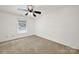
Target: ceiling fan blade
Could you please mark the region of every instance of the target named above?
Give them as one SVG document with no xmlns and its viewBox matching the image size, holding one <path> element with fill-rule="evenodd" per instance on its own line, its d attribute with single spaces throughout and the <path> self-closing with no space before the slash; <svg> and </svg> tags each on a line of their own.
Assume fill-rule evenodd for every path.
<svg viewBox="0 0 79 59">
<path fill-rule="evenodd" d="M 28 11 L 29 10 L 23 9 L 18 8 L 18 10 L 24 11 Z"/>
<path fill-rule="evenodd" d="M 33 16 L 36 17 L 36 16 L 33 12 Z"/>
<path fill-rule="evenodd" d="M 28 14 L 29 13 L 24 14 L 27 16 Z"/>
<path fill-rule="evenodd" d="M 41 12 L 39 11 L 34 11 L 34 13 L 41 14 Z"/>
</svg>

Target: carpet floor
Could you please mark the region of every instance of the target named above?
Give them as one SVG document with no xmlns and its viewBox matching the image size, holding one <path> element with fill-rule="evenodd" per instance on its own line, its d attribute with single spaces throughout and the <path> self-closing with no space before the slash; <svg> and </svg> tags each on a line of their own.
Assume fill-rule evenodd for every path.
<svg viewBox="0 0 79 59">
<path fill-rule="evenodd" d="M 37 36 L 33 35 L 25 37 L 22 38 L 19 38 L 14 40 L 3 42 L 0 43 L 0 54 L 78 54 L 79 52 L 79 50 L 74 49 L 64 45 L 51 41 Z"/>
</svg>

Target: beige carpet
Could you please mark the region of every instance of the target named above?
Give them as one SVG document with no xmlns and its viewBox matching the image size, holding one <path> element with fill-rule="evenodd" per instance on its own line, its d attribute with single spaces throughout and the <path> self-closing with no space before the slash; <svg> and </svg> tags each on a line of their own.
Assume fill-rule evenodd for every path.
<svg viewBox="0 0 79 59">
<path fill-rule="evenodd" d="M 73 53 L 71 54 L 78 53 L 79 53 L 79 51 L 71 48 L 57 43 L 43 38 L 33 35 L 31 36 L 26 37 L 22 38 L 19 38 L 15 40 L 11 41 L 4 42 L 0 43 L 0 53 L 9 54 L 7 53 L 12 54 L 17 54 L 15 53 L 22 54 L 50 54 L 48 53 L 53 54 L 51 53 L 56 54 L 54 53 L 59 54 L 64 54 L 62 53 L 66 54 L 64 53 L 69 54 Z"/>
</svg>

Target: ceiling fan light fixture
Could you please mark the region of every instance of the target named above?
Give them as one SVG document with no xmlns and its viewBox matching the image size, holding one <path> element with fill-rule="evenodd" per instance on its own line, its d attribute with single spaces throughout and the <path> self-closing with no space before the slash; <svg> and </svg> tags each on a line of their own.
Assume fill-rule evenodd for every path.
<svg viewBox="0 0 79 59">
<path fill-rule="evenodd" d="M 26 16 L 29 15 L 36 17 L 36 14 L 41 14 L 41 11 L 37 11 L 33 10 L 33 6 L 31 5 L 27 5 L 27 9 L 18 9 L 21 10 L 26 11 L 26 15 L 25 13 Z"/>
</svg>

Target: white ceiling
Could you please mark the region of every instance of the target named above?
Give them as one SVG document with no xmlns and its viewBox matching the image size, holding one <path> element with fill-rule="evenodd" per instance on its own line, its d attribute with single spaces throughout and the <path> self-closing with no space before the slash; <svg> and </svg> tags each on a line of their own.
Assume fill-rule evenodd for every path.
<svg viewBox="0 0 79 59">
<path fill-rule="evenodd" d="M 20 15 L 23 14 L 25 14 L 27 12 L 18 10 L 18 8 L 24 9 L 27 8 L 26 5 L 0 5 L 0 11 L 3 12 L 1 11 L 6 12 L 7 12 Z M 34 5 L 33 8 L 34 6 L 34 10 L 40 10 L 41 12 L 47 10 L 54 10 L 61 7 L 65 7 L 64 6 L 56 5 Z"/>
</svg>

